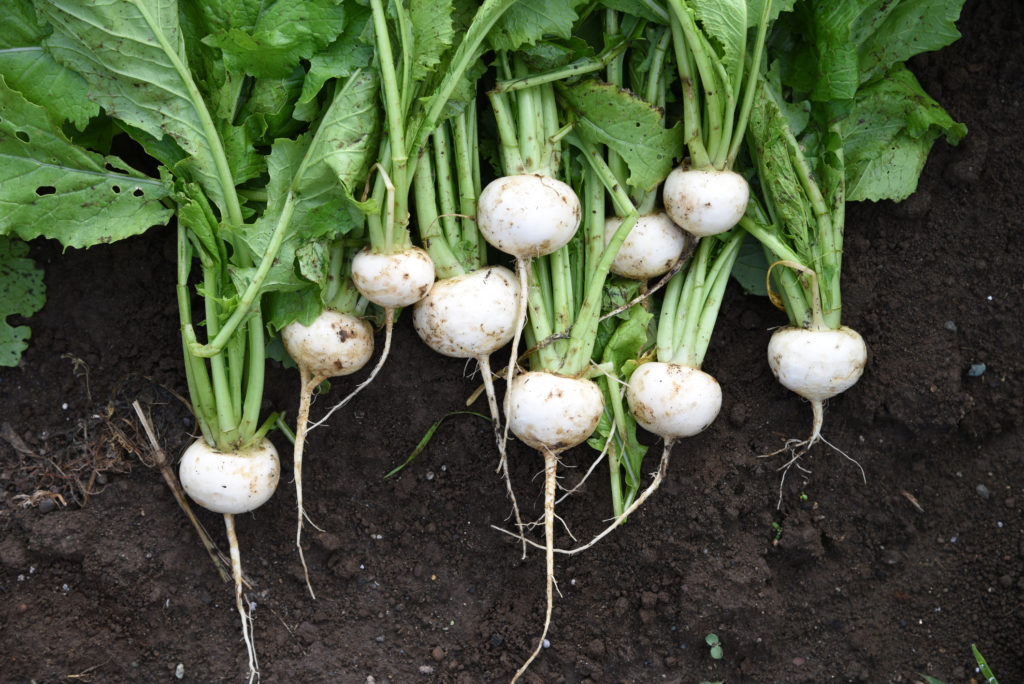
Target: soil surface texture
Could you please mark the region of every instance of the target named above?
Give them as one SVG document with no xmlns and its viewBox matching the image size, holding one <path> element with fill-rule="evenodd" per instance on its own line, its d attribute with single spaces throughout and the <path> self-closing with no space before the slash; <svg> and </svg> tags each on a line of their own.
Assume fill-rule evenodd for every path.
<svg viewBox="0 0 1024 684">
<path fill-rule="evenodd" d="M 926 89 L 970 130 L 958 148 L 937 142 L 915 195 L 906 202 L 849 205 L 843 283 L 845 323 L 862 333 L 870 349 L 869 365 L 859 384 L 827 405 L 824 434 L 835 449 L 818 444 L 780 484 L 783 456 L 758 458 L 809 432 L 811 407 L 774 382 L 764 351 L 783 314 L 731 284 L 705 365 L 724 388 L 723 414 L 705 433 L 676 444 L 665 483 L 630 521 L 583 554 L 556 557 L 558 588 L 549 642 L 524 679 L 528 682 L 857 682 L 980 681 L 969 646 L 976 643 L 1002 682 L 1024 682 L 1024 246 L 1018 238 L 1024 207 L 1024 155 L 1020 139 L 1024 93 L 1024 7 L 1007 0 L 969 0 L 961 17 L 961 41 L 910 64 Z M 47 305 L 29 321 L 34 333 L 20 367 L 0 370 L 0 682 L 245 682 L 247 663 L 233 598 L 156 468 L 132 401 L 145 409 L 162 448 L 176 461 L 195 427 L 187 409 L 174 290 L 174 235 L 167 228 L 121 243 L 77 252 L 38 242 L 32 252 L 46 271 Z M 306 526 L 304 547 L 316 600 L 307 593 L 297 552 L 290 444 L 275 431 L 286 474 L 270 503 L 236 519 L 264 682 L 507 682 L 535 645 L 544 616 L 544 556 L 494 528 L 508 526 L 510 510 L 487 421 L 459 413 L 444 419 L 424 451 L 397 475 L 386 479 L 439 419 L 462 409 L 480 382 L 469 364 L 435 355 L 420 342 L 405 315 L 398 322 L 391 358 L 376 381 L 308 438 L 304 476 L 306 512 L 323 531 Z M 601 531 L 611 513 L 607 471 L 603 463 L 558 509 L 557 545 L 568 549 Z M 542 516 L 542 460 L 522 443 L 512 443 L 509 466 L 526 520 Z M 299 374 L 271 363 L 265 410 L 296 415 Z M 562 486 L 578 484 L 597 453 L 585 447 L 565 453 Z M 339 380 L 312 407 L 314 420 L 366 374 Z M 222 518 L 201 510 L 198 517 L 221 548 L 227 549 Z M 723 658 L 713 659 L 704 638 L 713 633 L 722 641 Z M 652 471 L 661 445 L 645 433 Z"/>
</svg>

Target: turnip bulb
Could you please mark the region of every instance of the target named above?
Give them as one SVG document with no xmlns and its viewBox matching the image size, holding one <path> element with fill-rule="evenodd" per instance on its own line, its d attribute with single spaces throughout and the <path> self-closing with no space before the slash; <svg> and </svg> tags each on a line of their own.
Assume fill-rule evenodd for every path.
<svg viewBox="0 0 1024 684">
<path fill-rule="evenodd" d="M 664 211 L 640 216 L 619 249 L 610 270 L 617 275 L 636 280 L 647 280 L 667 273 L 681 256 L 687 245 L 687 234 L 674 223 Z M 622 221 L 618 216 L 606 219 L 604 237 L 606 245 L 610 242 Z"/>
<path fill-rule="evenodd" d="M 844 326 L 837 329 L 818 330 L 790 327 L 781 328 L 774 333 L 770 339 L 767 352 L 769 364 L 780 384 L 812 402 L 821 402 L 845 391 L 854 385 L 862 375 L 867 361 L 867 347 L 862 337 L 852 329 Z"/>
<path fill-rule="evenodd" d="M 302 470 L 305 440 L 308 429 L 309 413 L 313 390 L 326 379 L 355 373 L 364 367 L 372 355 L 374 344 L 372 327 L 367 321 L 351 314 L 325 309 L 307 326 L 297 321 L 289 324 L 281 331 L 282 341 L 290 356 L 295 360 L 300 372 L 300 396 L 293 450 L 293 474 L 295 483 L 298 516 L 296 542 L 310 593 L 315 599 L 301 545 L 301 533 L 305 515 L 302 488 Z"/>
<path fill-rule="evenodd" d="M 641 426 L 668 441 L 695 435 L 706 429 L 716 418 L 721 408 L 722 394 L 719 384 L 712 376 L 701 370 L 684 365 L 660 362 L 649 362 L 641 365 L 633 372 L 627 385 L 626 398 L 631 413 Z"/>
<path fill-rule="evenodd" d="M 410 306 L 427 294 L 432 286 L 435 277 L 433 261 L 425 250 L 417 247 L 412 247 L 400 252 L 389 253 L 372 251 L 368 248 L 362 248 L 353 258 L 351 266 L 351 275 L 354 285 L 368 300 L 385 308 L 393 308 Z"/>
<path fill-rule="evenodd" d="M 491 266 L 462 275 L 435 282 L 428 295 L 415 304 L 413 311 L 413 326 L 422 340 L 438 353 L 455 358 L 476 358 L 489 355 L 509 343 L 514 335 L 519 306 L 520 286 L 514 273 L 503 266 Z"/>
<path fill-rule="evenodd" d="M 732 170 L 696 169 L 685 164 L 674 169 L 665 180 L 663 188 L 663 204 L 668 215 L 680 228 L 697 237 L 702 237 L 722 233 L 731 229 L 745 213 L 750 193 L 749 186 L 745 178 Z"/>
<path fill-rule="evenodd" d="M 364 319 L 348 314 L 331 310 L 324 310 L 308 327 L 299 322 L 292 322 L 281 331 L 281 337 L 287 351 L 297 364 L 306 368 L 314 377 L 325 378 L 349 375 L 363 368 L 373 354 L 373 327 Z"/>
<path fill-rule="evenodd" d="M 533 448 L 546 452 L 558 453 L 581 443 L 589 437 L 597 427 L 604 410 L 603 394 L 597 384 L 588 379 L 571 377 L 544 371 L 530 371 L 516 376 L 510 388 L 510 412 L 508 418 L 510 430 L 522 441 Z"/>
<path fill-rule="evenodd" d="M 192 443 L 184 452 L 179 467 L 179 476 L 182 487 L 189 497 L 208 510 L 224 514 L 238 514 L 252 511 L 267 501 L 273 494 L 279 481 L 280 467 L 277 450 L 269 440 L 265 439 L 259 444 L 238 452 L 223 452 L 211 446 L 202 438 Z"/>
<path fill-rule="evenodd" d="M 527 258 L 545 255 L 555 251 L 569 242 L 578 228 L 582 214 L 579 198 L 569 185 L 552 177 L 530 174 L 500 177 L 489 183 L 480 194 L 477 207 L 477 226 L 487 242 L 502 251 L 518 258 Z"/>
<path fill-rule="evenodd" d="M 586 378 L 565 376 L 546 371 L 530 371 L 517 376 L 512 380 L 508 393 L 508 424 L 511 431 L 525 443 L 541 452 L 544 459 L 544 512 L 546 585 L 546 606 L 544 626 L 535 648 L 513 677 L 513 683 L 519 679 L 540 652 L 550 625 L 553 607 L 554 569 L 554 528 L 558 454 L 585 441 L 597 427 L 604 410 L 603 394 L 597 384 Z"/>
<path fill-rule="evenodd" d="M 811 436 L 803 440 L 788 440 L 787 445 L 770 456 L 786 450 L 793 455 L 782 467 L 783 476 L 780 482 L 778 506 L 781 508 L 785 475 L 791 466 L 819 440 L 829 444 L 821 435 L 824 416 L 824 401 L 851 388 L 861 377 L 867 361 L 867 348 L 863 339 L 856 331 L 844 326 L 837 329 L 808 329 L 792 327 L 782 328 L 773 333 L 768 345 L 768 362 L 780 384 L 810 401 L 813 417 Z M 832 448 L 860 467 L 859 463 L 837 448 Z"/>
</svg>

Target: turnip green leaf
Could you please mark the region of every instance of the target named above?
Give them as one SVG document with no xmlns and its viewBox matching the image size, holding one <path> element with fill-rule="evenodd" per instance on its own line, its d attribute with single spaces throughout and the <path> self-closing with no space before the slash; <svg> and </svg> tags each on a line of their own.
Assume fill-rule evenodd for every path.
<svg viewBox="0 0 1024 684">
<path fill-rule="evenodd" d="M 663 111 L 631 93 L 609 84 L 586 80 L 562 91 L 565 99 L 578 116 L 578 125 L 583 134 L 615 151 L 625 160 L 629 170 L 629 184 L 645 191 L 651 190 L 666 177 L 673 167 L 675 159 L 683 150 L 683 130 L 680 123 L 666 129 Z"/>
<path fill-rule="evenodd" d="M 80 130 L 84 129 L 90 118 L 97 116 L 100 110 L 99 106 L 89 100 L 87 84 L 79 75 L 56 62 L 51 56 L 42 49 L 42 40 L 46 32 L 37 22 L 35 10 L 29 0 L 8 0 L 0 10 L 0 24 L 4 27 L 0 34 L 0 73 L 12 89 L 20 92 L 29 100 L 47 109 L 57 122 L 69 121 Z"/>
<path fill-rule="evenodd" d="M 8 316 L 17 315 L 27 318 L 41 309 L 45 302 L 45 288 L 42 271 L 28 255 L 28 246 L 20 240 L 6 236 L 0 236 L 0 366 L 16 366 L 25 348 L 31 331 L 26 325 L 12 326 L 7 320 Z"/>
<path fill-rule="evenodd" d="M 135 172 L 118 159 L 95 154 L 72 144 L 43 108 L 32 103 L 8 87 L 0 77 L 0 177 L 0 234 L 14 233 L 27 240 L 40 236 L 56 239 L 68 247 L 84 247 L 113 241 L 143 232 L 152 225 L 166 223 L 172 212 L 160 202 L 168 195 L 164 184 Z"/>
</svg>

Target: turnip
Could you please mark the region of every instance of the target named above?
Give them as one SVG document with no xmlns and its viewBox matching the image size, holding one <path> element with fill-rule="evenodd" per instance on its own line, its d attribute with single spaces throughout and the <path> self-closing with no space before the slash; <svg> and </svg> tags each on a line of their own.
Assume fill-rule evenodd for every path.
<svg viewBox="0 0 1024 684">
<path fill-rule="evenodd" d="M 647 280 L 666 274 L 681 258 L 689 242 L 687 235 L 664 211 L 639 216 L 633 228 L 621 246 L 612 265 L 611 272 L 622 277 L 638 280 Z M 609 242 L 622 221 L 620 217 L 611 217 L 606 220 L 605 239 Z"/>
<path fill-rule="evenodd" d="M 773 16 L 772 1 L 763 2 L 760 17 L 748 16 L 745 4 L 734 4 L 715 13 L 693 10 L 682 0 L 670 0 L 668 4 L 677 66 L 683 86 L 683 106 L 689 158 L 669 175 L 663 187 L 664 209 L 675 223 L 696 237 L 720 234 L 732 228 L 745 213 L 750 193 L 747 179 L 732 170 L 743 141 L 767 30 Z M 749 26 L 757 27 L 752 52 L 747 56 Z M 728 15 L 728 21 L 723 21 L 722 13 Z"/>
<path fill-rule="evenodd" d="M 663 199 L 665 211 L 675 224 L 695 237 L 702 237 L 721 233 L 733 228 L 745 212 L 750 193 L 748 184 L 745 178 L 731 169 L 701 168 L 691 168 L 687 163 L 674 169 L 665 181 L 663 189 Z"/>
<path fill-rule="evenodd" d="M 791 123 L 780 106 L 781 94 L 766 80 L 761 82 L 750 126 L 750 150 L 761 177 L 762 196 L 752 201 L 753 209 L 741 222 L 762 244 L 768 264 L 769 292 L 786 312 L 790 325 L 773 333 L 768 346 L 768 363 L 781 384 L 811 402 L 813 426 L 807 439 L 791 439 L 772 455 L 787 452 L 790 456 L 782 466 L 778 504 L 781 508 L 785 476 L 803 455 L 819 441 L 829 444 L 822 435 L 824 401 L 850 389 L 862 375 L 868 355 L 863 337 L 841 323 L 841 276 L 845 181 L 842 150 L 829 150 L 830 163 L 815 169 L 797 139 Z M 831 140 L 840 140 L 839 132 L 830 128 Z M 840 449 L 832 447 L 846 458 L 850 458 Z"/>
<path fill-rule="evenodd" d="M 554 529 L 558 458 L 562 452 L 584 442 L 595 430 L 605 409 L 601 390 L 592 380 L 545 371 L 531 371 L 516 376 L 508 391 L 508 425 L 512 432 L 525 443 L 541 453 L 544 460 L 544 522 L 546 577 L 546 605 L 543 629 L 535 648 L 513 677 L 513 683 L 523 674 L 542 649 L 550 625 L 553 607 L 554 573 Z"/>
<path fill-rule="evenodd" d="M 279 479 L 280 468 L 277 451 L 265 436 L 274 419 L 273 415 L 261 425 L 257 423 L 262 396 L 264 372 L 264 334 L 259 307 L 227 340 L 225 350 L 211 355 L 208 361 L 194 353 L 185 330 L 193 318 L 188 283 L 193 253 L 193 245 L 184 226 L 178 226 L 178 299 L 181 321 L 187 380 L 196 418 L 203 435 L 186 450 L 178 468 L 183 490 L 201 506 L 223 515 L 229 544 L 236 607 L 242 624 L 243 639 L 247 650 L 251 683 L 259 674 L 251 620 L 242 597 L 243 585 L 239 546 L 234 523 L 234 515 L 255 510 L 273 494 Z M 220 329 L 217 323 L 218 309 L 231 293 L 233 285 L 225 270 L 218 268 L 210 253 L 203 251 L 204 291 L 208 336 L 216 338 Z"/>
<path fill-rule="evenodd" d="M 502 428 L 489 357 L 515 337 L 520 311 L 520 284 L 515 274 L 503 266 L 486 266 L 486 244 L 479 232 L 474 214 L 480 190 L 476 108 L 472 102 L 457 116 L 439 126 L 431 137 L 428 153 L 421 155 L 414 183 L 418 227 L 421 239 L 437 266 L 438 278 L 428 294 L 413 307 L 413 325 L 420 338 L 434 350 L 446 356 L 476 360 L 480 368 L 499 455 L 498 469 L 504 478 L 518 529 L 523 529 L 518 507 L 508 472 Z"/>
<path fill-rule="evenodd" d="M 184 491 L 197 503 L 207 509 L 224 516 L 231 557 L 236 607 L 242 623 L 244 640 L 249 656 L 250 682 L 258 673 L 258 662 L 253 641 L 252 622 L 245 608 L 239 546 L 234 524 L 234 515 L 254 510 L 267 501 L 275 491 L 280 476 L 280 467 L 277 450 L 269 440 L 264 438 L 259 444 L 226 452 L 211 446 L 201 437 L 187 448 L 182 457 L 179 468 L 179 477 Z"/>
<path fill-rule="evenodd" d="M 302 485 L 302 462 L 312 394 L 319 385 L 329 378 L 349 375 L 362 369 L 371 357 L 373 349 L 373 329 L 366 320 L 354 315 L 331 309 L 325 309 L 307 326 L 296 320 L 281 330 L 281 337 L 287 351 L 297 364 L 300 374 L 300 397 L 293 449 L 293 469 L 296 492 L 297 516 L 296 543 L 310 595 L 315 598 L 301 544 L 303 520 L 308 519 L 303 506 Z"/>
<path fill-rule="evenodd" d="M 677 440 L 699 434 L 715 420 L 721 408 L 722 392 L 718 382 L 701 368 L 731 272 L 746 232 L 740 228 L 734 228 L 731 232 L 702 239 L 686 271 L 676 274 L 664 292 L 657 332 L 657 361 L 640 364 L 632 373 L 627 384 L 626 397 L 631 413 L 639 425 L 662 438 L 664 443 L 660 465 L 654 479 L 645 492 L 621 515 L 620 519 L 633 510 L 658 488 L 667 469 L 671 450 Z"/>
</svg>

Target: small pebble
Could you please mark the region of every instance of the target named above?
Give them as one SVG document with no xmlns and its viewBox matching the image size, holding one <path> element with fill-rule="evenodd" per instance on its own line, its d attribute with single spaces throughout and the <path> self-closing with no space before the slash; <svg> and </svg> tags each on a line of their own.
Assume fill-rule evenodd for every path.
<svg viewBox="0 0 1024 684">
<path fill-rule="evenodd" d="M 175 678 L 180 680 L 184 678 L 185 670 L 183 663 L 178 663 L 175 669 L 174 674 Z"/>
<path fill-rule="evenodd" d="M 429 665 L 421 665 L 418 669 L 419 673 L 425 675 L 430 675 L 434 673 L 434 667 Z"/>
<path fill-rule="evenodd" d="M 44 498 L 38 505 L 38 510 L 42 513 L 47 513 L 55 510 L 56 506 L 56 502 L 51 498 Z"/>
<path fill-rule="evenodd" d="M 986 363 L 973 363 L 970 367 L 967 373 L 968 377 L 979 377 L 984 374 L 987 369 Z"/>
<path fill-rule="evenodd" d="M 431 654 L 433 659 L 437 662 L 441 662 L 444 657 L 444 650 L 439 646 L 435 646 Z"/>
<path fill-rule="evenodd" d="M 805 664 L 806 660 L 805 658 L 797 656 L 792 659 L 792 664 L 799 667 Z"/>
<path fill-rule="evenodd" d="M 979 496 L 987 501 L 990 498 L 991 494 L 990 490 L 984 484 L 980 484 L 976 486 L 976 491 Z"/>
<path fill-rule="evenodd" d="M 951 320 L 944 322 L 945 329 L 951 332 L 956 332 L 958 328 L 955 322 Z"/>
</svg>

